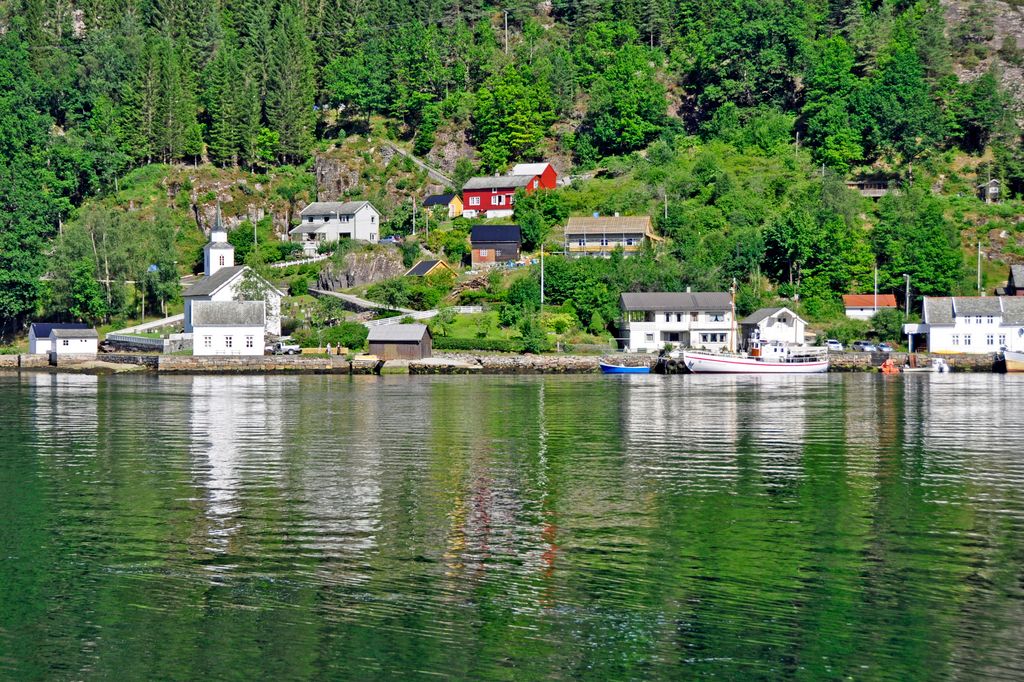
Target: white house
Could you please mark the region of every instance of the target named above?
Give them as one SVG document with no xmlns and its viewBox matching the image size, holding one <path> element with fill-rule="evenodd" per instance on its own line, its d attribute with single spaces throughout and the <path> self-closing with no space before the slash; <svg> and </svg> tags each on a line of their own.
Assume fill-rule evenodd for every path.
<svg viewBox="0 0 1024 682">
<path fill-rule="evenodd" d="M 731 294 L 720 292 L 654 292 L 650 293 L 623 293 L 620 298 L 622 317 L 620 324 L 620 334 L 629 352 L 649 352 L 661 350 L 668 344 L 684 347 L 718 350 L 731 348 L 733 320 Z"/>
<path fill-rule="evenodd" d="M 380 228 L 380 213 L 369 201 L 355 201 L 353 202 L 314 202 L 306 206 L 300 213 L 301 224 L 288 232 L 294 240 L 300 242 L 308 255 L 316 255 L 319 243 L 350 239 L 374 243 L 379 240 Z"/>
<path fill-rule="evenodd" d="M 90 328 L 82 329 L 52 328 L 50 332 L 50 351 L 59 357 L 64 356 L 90 357 L 95 358 L 98 350 L 98 334 L 95 329 Z"/>
<path fill-rule="evenodd" d="M 230 355 L 258 356 L 264 354 L 265 328 L 265 315 L 266 305 L 264 301 L 196 301 L 193 307 L 192 319 L 193 329 L 193 356 Z"/>
<path fill-rule="evenodd" d="M 1003 348 L 1013 351 L 1024 351 L 1024 297 L 993 296 L 989 297 L 925 297 L 923 305 L 923 319 L 921 323 L 904 325 L 904 332 L 912 336 L 913 346 L 919 346 L 922 342 L 919 335 L 926 335 L 928 351 L 934 353 L 994 353 Z"/>
<path fill-rule="evenodd" d="M 29 336 L 29 354 L 40 354 L 45 355 L 53 350 L 52 343 L 51 333 L 53 329 L 74 330 L 85 330 L 90 329 L 90 325 L 83 323 L 34 323 L 30 325 Z"/>
<path fill-rule="evenodd" d="M 846 317 L 852 319 L 869 320 L 879 311 L 887 309 L 899 309 L 894 294 L 849 294 L 843 296 L 843 300 Z"/>
<path fill-rule="evenodd" d="M 764 342 L 774 342 L 793 345 L 802 345 L 805 340 L 806 322 L 792 311 L 785 307 L 773 307 L 771 308 L 761 308 L 740 321 L 742 347 L 749 348 L 752 341 L 757 340 Z"/>
<path fill-rule="evenodd" d="M 185 306 L 184 315 L 184 333 L 189 334 L 194 333 L 192 317 L 194 304 L 201 301 L 213 301 L 228 302 L 235 301 L 241 285 L 250 269 L 246 266 L 234 266 L 234 249 L 227 239 L 227 235 L 218 216 L 218 220 L 211 231 L 211 240 L 204 248 L 205 276 L 183 293 Z M 259 278 L 266 305 L 265 332 L 279 337 L 281 328 L 280 310 L 283 293 L 263 278 Z"/>
</svg>

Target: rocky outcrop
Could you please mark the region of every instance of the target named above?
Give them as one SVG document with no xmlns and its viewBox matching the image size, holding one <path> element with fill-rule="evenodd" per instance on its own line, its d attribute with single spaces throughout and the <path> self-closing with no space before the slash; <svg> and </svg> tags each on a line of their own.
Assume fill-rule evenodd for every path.
<svg viewBox="0 0 1024 682">
<path fill-rule="evenodd" d="M 401 255 L 397 248 L 378 246 L 363 251 L 351 252 L 344 255 L 339 263 L 334 259 L 327 261 L 319 274 L 317 288 L 328 291 L 339 291 L 362 285 L 371 284 L 403 275 L 406 270 L 403 264 Z"/>
</svg>

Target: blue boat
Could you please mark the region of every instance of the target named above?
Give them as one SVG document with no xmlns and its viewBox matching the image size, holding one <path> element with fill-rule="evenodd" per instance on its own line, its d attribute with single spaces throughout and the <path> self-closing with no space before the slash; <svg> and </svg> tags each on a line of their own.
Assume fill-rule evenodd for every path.
<svg viewBox="0 0 1024 682">
<path fill-rule="evenodd" d="M 651 370 L 650 367 L 644 366 L 625 366 L 617 365 L 601 362 L 600 366 L 602 373 L 611 374 L 649 374 Z"/>
</svg>

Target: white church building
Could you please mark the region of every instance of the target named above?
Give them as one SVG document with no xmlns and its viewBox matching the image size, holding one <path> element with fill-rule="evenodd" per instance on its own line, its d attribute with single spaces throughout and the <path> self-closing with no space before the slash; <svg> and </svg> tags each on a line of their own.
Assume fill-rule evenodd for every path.
<svg viewBox="0 0 1024 682">
<path fill-rule="evenodd" d="M 235 266 L 234 261 L 234 248 L 229 242 L 218 211 L 217 219 L 211 231 L 210 241 L 204 248 L 204 277 L 183 293 L 185 305 L 184 314 L 184 333 L 194 335 L 194 305 L 199 302 L 239 302 L 237 298 L 240 286 L 249 268 L 245 266 Z M 268 282 L 260 277 L 261 284 L 265 290 L 265 301 L 264 327 L 266 335 L 281 336 L 281 300 L 285 294 Z"/>
</svg>

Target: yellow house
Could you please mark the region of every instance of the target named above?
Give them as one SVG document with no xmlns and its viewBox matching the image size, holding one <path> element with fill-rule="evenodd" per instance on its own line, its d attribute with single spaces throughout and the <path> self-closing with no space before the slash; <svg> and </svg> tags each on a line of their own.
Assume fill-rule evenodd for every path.
<svg viewBox="0 0 1024 682">
<path fill-rule="evenodd" d="M 602 216 L 590 217 L 570 217 L 565 228 L 565 251 L 567 255 L 582 256 L 586 255 L 609 256 L 614 249 L 621 247 L 626 255 L 639 251 L 646 240 L 661 241 L 654 233 L 650 216 Z"/>
<path fill-rule="evenodd" d="M 429 195 L 423 202 L 423 207 L 428 209 L 440 206 L 446 206 L 448 210 L 448 218 L 453 219 L 462 215 L 463 211 L 463 204 L 461 198 L 456 194 Z"/>
</svg>

